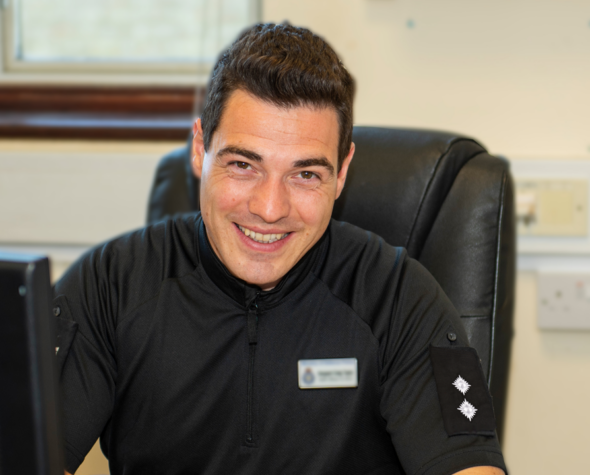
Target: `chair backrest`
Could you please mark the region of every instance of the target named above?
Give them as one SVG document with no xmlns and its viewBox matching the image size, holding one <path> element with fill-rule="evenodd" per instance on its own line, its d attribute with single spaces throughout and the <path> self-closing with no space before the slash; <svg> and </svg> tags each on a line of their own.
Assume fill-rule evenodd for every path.
<svg viewBox="0 0 590 475">
<path fill-rule="evenodd" d="M 355 127 L 353 137 L 357 149 L 342 195 L 336 203 L 333 216 L 379 234 L 392 245 L 406 247 L 410 255 L 421 262 L 434 276 L 460 313 L 471 344 L 478 352 L 493 397 L 499 437 L 502 435 L 513 324 L 515 261 L 515 239 L 513 186 L 507 161 L 490 155 L 474 140 L 455 134 L 421 130 L 366 127 Z M 169 215 L 198 209 L 198 182 L 190 172 L 190 146 L 164 156 L 158 167 L 148 209 L 148 221 L 153 222 Z"/>
</svg>

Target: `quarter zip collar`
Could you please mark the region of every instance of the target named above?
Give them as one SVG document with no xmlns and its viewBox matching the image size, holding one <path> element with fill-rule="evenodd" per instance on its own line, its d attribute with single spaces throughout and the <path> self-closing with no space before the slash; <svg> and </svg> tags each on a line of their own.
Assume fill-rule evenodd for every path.
<svg viewBox="0 0 590 475">
<path fill-rule="evenodd" d="M 329 242 L 329 227 L 319 240 L 282 279 L 273 289 L 264 292 L 258 287 L 233 276 L 219 259 L 213 250 L 209 242 L 205 226 L 201 216 L 197 220 L 198 238 L 197 246 L 200 260 L 207 274 L 217 287 L 243 307 L 249 307 L 254 300 L 258 298 L 257 302 L 260 307 L 266 309 L 277 305 L 303 281 L 312 270 L 321 266 L 326 255 Z"/>
</svg>

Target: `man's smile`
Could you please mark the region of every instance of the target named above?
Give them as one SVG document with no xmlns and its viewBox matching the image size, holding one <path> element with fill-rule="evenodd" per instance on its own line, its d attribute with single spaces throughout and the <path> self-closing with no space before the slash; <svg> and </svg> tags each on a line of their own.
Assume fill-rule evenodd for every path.
<svg viewBox="0 0 590 475">
<path fill-rule="evenodd" d="M 287 237 L 290 233 L 275 233 L 263 234 L 234 223 L 240 230 L 244 235 L 248 237 L 252 240 L 264 244 L 269 244 L 283 239 Z"/>
</svg>

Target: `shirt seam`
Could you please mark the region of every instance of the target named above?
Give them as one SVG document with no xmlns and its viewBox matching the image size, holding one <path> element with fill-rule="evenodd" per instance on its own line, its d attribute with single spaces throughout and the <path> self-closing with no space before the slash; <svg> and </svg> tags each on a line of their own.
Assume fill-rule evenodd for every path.
<svg viewBox="0 0 590 475">
<path fill-rule="evenodd" d="M 315 278 L 323 284 L 327 288 L 328 292 L 345 305 L 352 311 L 358 320 L 368 327 L 370 333 L 373 339 L 376 343 L 379 350 L 381 346 L 378 338 L 376 337 L 370 324 L 361 317 L 358 313 L 350 304 L 334 293 L 328 284 L 316 274 L 312 272 Z M 430 343 L 428 343 L 412 354 L 408 360 L 408 364 L 411 364 L 411 362 L 415 357 L 429 348 Z M 396 268 L 400 263 L 400 258 L 403 252 L 403 248 L 396 247 L 396 258 L 393 267 Z M 382 363 L 380 358 L 377 358 L 378 368 L 378 374 L 381 375 L 382 367 Z M 403 366 L 396 371 L 389 378 L 393 377 L 404 370 L 405 366 Z M 447 318 L 444 318 L 448 328 L 453 326 Z M 381 390 L 385 381 L 382 383 L 380 382 L 378 386 Z M 404 262 L 408 262 L 405 259 Z"/>
<path fill-rule="evenodd" d="M 175 280 L 180 280 L 193 274 L 200 267 L 200 262 L 194 269 L 180 276 L 172 277 L 166 277 L 165 279 L 161 280 L 157 291 L 152 295 L 126 312 L 121 317 L 116 320 L 116 327 L 115 332 L 118 328 L 121 323 L 122 323 L 135 311 L 147 303 L 160 296 L 161 290 L 162 285 L 168 281 Z"/>
<path fill-rule="evenodd" d="M 162 286 L 167 280 L 176 279 L 181 279 L 195 272 L 201 264 L 199 252 L 197 246 L 197 252 L 196 257 L 198 258 L 198 262 L 192 270 L 180 276 L 168 277 L 160 281 L 157 292 L 146 299 L 129 310 L 119 318 L 116 319 L 115 324 L 115 333 L 120 323 L 121 323 L 133 312 L 148 302 L 159 296 Z M 101 254 L 105 252 L 109 253 L 104 257 L 112 258 L 116 258 L 116 253 L 112 246 L 104 245 L 101 249 Z M 197 243 L 198 229 L 193 234 L 193 250 Z M 195 226 L 198 221 L 198 217 L 197 216 L 195 220 Z M 80 304 L 80 302 L 73 300 L 72 301 Z M 107 281 L 109 281 L 108 274 L 107 275 Z"/>
<path fill-rule="evenodd" d="M 426 343 L 407 358 L 407 363 L 396 370 L 391 374 L 388 375 L 387 379 L 395 379 L 397 375 L 405 370 L 407 366 L 411 365 L 413 360 L 428 349 L 435 341 L 439 341 L 442 335 L 447 331 L 454 328 L 448 316 L 443 315 L 444 320 L 443 321 L 445 330 L 436 335 L 434 339 Z M 406 254 L 406 258 L 402 264 L 403 267 L 411 260 L 418 263 L 420 262 Z M 397 296 L 392 311 L 392 321 L 395 311 L 395 305 L 399 301 Z M 395 292 L 399 294 L 401 290 L 399 284 Z M 399 253 L 395 265 L 397 266 L 399 257 Z M 400 268 L 400 274 L 405 270 Z M 401 274 L 398 280 L 401 281 Z M 385 380 L 381 385 L 385 384 Z M 457 313 L 459 317 L 461 316 Z"/>
<path fill-rule="evenodd" d="M 240 310 L 244 310 L 247 306 L 242 305 L 230 296 L 225 293 L 213 280 L 207 273 L 204 265 L 203 265 L 201 260 L 193 272 L 199 271 L 204 277 L 209 285 L 219 296 L 229 300 L 236 308 Z"/>
<path fill-rule="evenodd" d="M 351 310 L 355 317 L 355 321 L 362 326 L 368 329 L 372 339 L 375 343 L 377 350 L 379 350 L 381 346 L 378 339 L 375 335 L 371 327 L 358 313 L 349 303 L 345 301 L 332 291 L 332 290 L 327 283 L 314 273 L 312 271 L 311 275 L 312 274 L 316 280 L 322 283 L 322 284 L 332 296 L 342 303 Z M 379 352 L 377 352 L 377 368 L 379 376 L 382 370 L 381 366 L 381 362 L 379 356 Z M 380 389 L 381 385 L 379 383 L 376 388 Z"/>
<path fill-rule="evenodd" d="M 117 337 L 120 325 L 124 321 L 135 311 L 144 305 L 157 298 L 158 298 L 161 292 L 161 287 L 166 281 L 171 280 L 181 279 L 191 275 L 200 267 L 198 265 L 195 269 L 179 277 L 173 277 L 167 278 L 161 281 L 159 289 L 156 293 L 131 309 L 127 312 L 119 319 L 117 319 L 114 331 L 116 339 Z M 100 359 L 117 374 L 117 370 L 109 363 L 107 358 L 104 357 L 101 350 L 92 343 L 92 339 L 87 336 L 83 330 L 81 330 L 80 325 L 73 318 L 72 314 L 72 321 L 77 324 L 77 331 L 96 352 Z M 72 299 L 71 302 L 82 306 L 81 302 Z M 65 294 L 61 294 L 54 299 L 55 300 Z M 116 350 L 115 354 L 111 356 L 116 360 Z M 116 341 L 114 346 L 116 348 Z"/>
<path fill-rule="evenodd" d="M 55 298 L 54 301 L 62 297 L 65 297 L 65 302 L 67 306 L 67 311 L 70 315 L 71 319 L 67 317 L 67 320 L 76 323 L 76 334 L 70 346 L 73 345 L 73 341 L 76 337 L 79 334 L 94 350 L 103 363 L 105 363 L 116 375 L 117 371 L 111 364 L 108 359 L 104 357 L 102 351 L 98 347 L 94 345 L 92 341 L 82 330 L 79 323 L 74 319 L 71 311 L 69 307 L 69 302 L 67 298 L 64 294 L 61 294 Z M 80 305 L 80 301 L 72 300 L 73 303 Z M 71 354 L 69 350 L 67 354 L 68 356 Z M 115 356 L 111 355 L 115 360 L 116 360 Z"/>
<path fill-rule="evenodd" d="M 502 452 L 497 450 L 491 449 L 483 449 L 480 447 L 475 448 L 468 448 L 458 451 L 450 453 L 446 453 L 424 464 L 417 469 L 414 475 L 419 475 L 423 474 L 427 471 L 445 461 L 456 456 L 468 453 L 477 452 L 487 452 L 496 454 L 502 456 Z"/>
<path fill-rule="evenodd" d="M 81 452 L 72 444 L 67 440 L 64 440 L 66 446 L 66 450 L 76 458 L 80 464 L 83 462 L 84 458 L 81 454 Z"/>
<path fill-rule="evenodd" d="M 64 318 L 75 323 L 77 327 L 76 333 L 79 333 L 97 353 L 101 359 L 105 360 L 102 355 L 102 352 L 94 345 L 89 337 L 85 335 L 84 331 L 82 331 L 78 322 L 72 318 Z M 63 293 L 55 297 L 54 301 L 66 296 Z M 68 313 L 71 313 L 71 310 L 69 308 L 69 303 L 66 297 L 66 301 Z M 70 301 L 79 305 L 80 305 L 80 301 L 72 300 Z M 108 366 L 112 366 L 107 362 Z M 65 317 L 57 317 L 59 318 L 63 318 Z M 73 317 L 72 315 L 69 316 Z"/>
<path fill-rule="evenodd" d="M 100 350 L 92 343 L 91 339 L 86 336 L 80 329 L 78 324 L 78 331 L 77 331 L 86 341 L 96 352 L 97 355 L 101 360 L 104 363 L 109 367 L 114 374 L 113 379 L 116 379 L 117 371 L 117 369 L 109 362 L 107 358 L 105 358 Z M 114 356 L 112 357 L 116 360 Z"/>
<path fill-rule="evenodd" d="M 319 281 L 327 288 L 328 292 L 338 300 L 348 307 L 354 314 L 357 320 L 360 320 L 364 326 L 368 328 L 371 335 L 378 348 L 380 346 L 379 341 L 374 334 L 372 329 L 368 323 L 363 319 L 353 307 L 333 292 L 328 285 L 328 284 L 316 275 L 312 274 L 315 278 Z"/>
<path fill-rule="evenodd" d="M 429 350 L 430 346 L 431 346 L 441 338 L 445 333 L 454 328 L 447 317 L 444 321 L 446 328 L 436 335 L 436 338 L 427 343 L 422 346 L 409 357 L 408 358 L 406 363 L 397 369 L 392 373 L 388 375 L 387 380 L 395 380 L 399 374 L 404 372 L 409 365 L 410 367 L 413 363 L 413 360 L 423 353 Z M 472 347 L 466 346 L 454 346 L 457 348 L 470 348 Z M 387 381 L 385 381 L 380 385 L 382 386 Z"/>
</svg>

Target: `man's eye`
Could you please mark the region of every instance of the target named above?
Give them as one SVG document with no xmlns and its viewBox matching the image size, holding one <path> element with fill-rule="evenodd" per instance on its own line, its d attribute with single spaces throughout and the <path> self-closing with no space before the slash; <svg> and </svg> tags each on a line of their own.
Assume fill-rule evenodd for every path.
<svg viewBox="0 0 590 475">
<path fill-rule="evenodd" d="M 308 180 L 313 178 L 317 176 L 315 173 L 308 171 L 304 171 L 300 173 L 300 174 L 302 178 Z"/>
<path fill-rule="evenodd" d="M 249 168 L 251 166 L 248 163 L 244 162 L 235 162 L 236 166 L 240 168 L 245 170 Z"/>
</svg>

